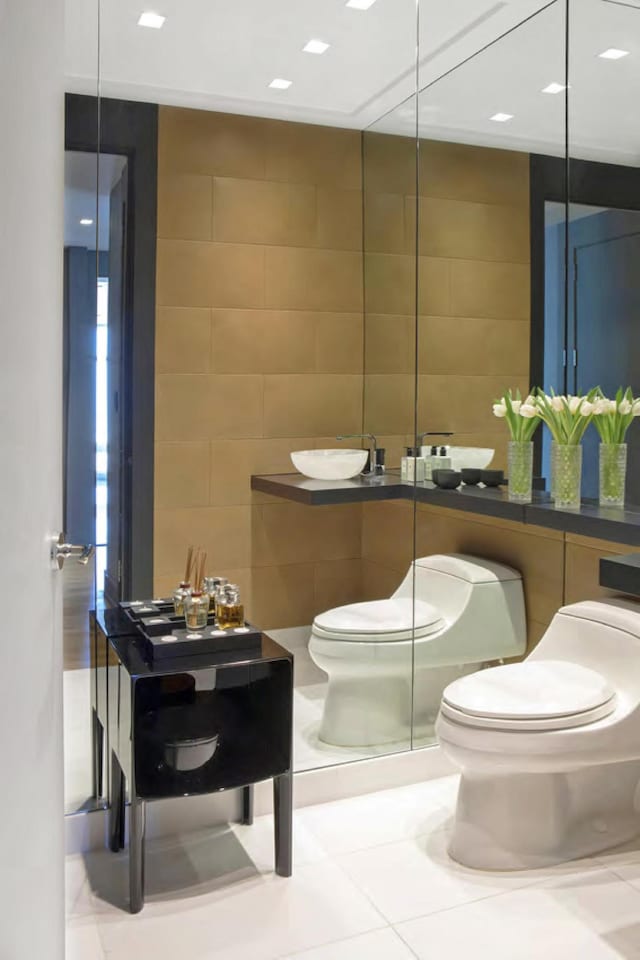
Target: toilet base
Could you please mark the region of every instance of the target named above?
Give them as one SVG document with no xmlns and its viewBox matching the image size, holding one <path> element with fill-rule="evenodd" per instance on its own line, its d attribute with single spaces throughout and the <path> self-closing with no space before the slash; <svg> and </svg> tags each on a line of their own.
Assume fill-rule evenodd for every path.
<svg viewBox="0 0 640 960">
<path fill-rule="evenodd" d="M 547 866 L 592 855 L 627 841 L 640 833 L 640 760 L 577 769 L 566 773 L 532 774 L 518 773 L 510 775 L 478 774 L 465 769 L 461 778 L 453 833 L 449 848 L 450 857 L 466 866 L 486 870 L 519 870 Z"/>
<path fill-rule="evenodd" d="M 477 663 L 417 669 L 412 695 L 412 663 L 407 655 L 405 669 L 396 670 L 395 674 L 372 670 L 372 665 L 364 665 L 360 671 L 355 665 L 346 676 L 339 675 L 334 665 L 312 654 L 314 660 L 322 669 L 331 670 L 318 739 L 329 745 L 349 747 L 368 747 L 399 743 L 408 744 L 413 739 L 431 738 L 443 691 L 452 681 L 479 668 Z"/>
</svg>

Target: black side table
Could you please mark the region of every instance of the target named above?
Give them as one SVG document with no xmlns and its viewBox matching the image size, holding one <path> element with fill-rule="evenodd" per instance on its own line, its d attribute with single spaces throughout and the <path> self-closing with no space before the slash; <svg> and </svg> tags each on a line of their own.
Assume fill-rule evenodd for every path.
<svg viewBox="0 0 640 960">
<path fill-rule="evenodd" d="M 130 806 L 130 912 L 139 912 L 144 904 L 145 801 L 211 793 L 233 788 L 243 788 L 243 822 L 252 822 L 252 784 L 273 777 L 275 833 L 275 870 L 281 876 L 292 875 L 292 757 L 293 655 L 264 635 L 259 649 L 184 657 L 150 663 L 145 660 L 142 640 L 132 636 L 108 638 L 115 666 L 108 666 L 108 740 L 111 756 L 109 833 L 111 850 L 117 851 L 124 846 L 125 800 L 128 791 Z"/>
</svg>

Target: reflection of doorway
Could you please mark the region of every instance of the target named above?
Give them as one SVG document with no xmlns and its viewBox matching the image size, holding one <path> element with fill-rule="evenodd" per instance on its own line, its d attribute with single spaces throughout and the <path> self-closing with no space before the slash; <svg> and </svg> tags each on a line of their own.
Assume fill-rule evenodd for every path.
<svg viewBox="0 0 640 960">
<path fill-rule="evenodd" d="M 119 243 L 116 257 L 111 254 L 111 238 L 114 220 L 116 233 L 122 234 L 121 210 L 111 202 L 126 174 L 126 157 L 101 155 L 99 172 L 94 153 L 68 151 L 65 158 L 64 317 L 64 528 L 69 542 L 96 545 L 96 561 L 85 566 L 69 561 L 63 575 L 64 648 L 65 800 L 67 810 L 78 810 L 91 793 L 90 741 L 87 718 L 91 679 L 91 650 L 88 613 L 103 592 L 110 536 L 107 515 L 113 481 L 120 469 L 119 457 L 110 456 L 111 393 L 118 388 L 118 374 L 109 373 L 110 342 L 122 339 L 110 329 L 122 325 L 122 315 L 109 292 L 122 287 L 123 260 Z"/>
<path fill-rule="evenodd" d="M 599 385 L 607 396 L 614 396 L 618 387 L 631 385 L 637 393 L 640 388 L 640 327 L 637 321 L 640 309 L 640 211 L 604 208 L 572 203 L 569 207 L 568 242 L 568 275 L 566 336 L 567 390 L 572 393 L 583 393 Z M 563 205 L 546 203 L 546 236 L 545 283 L 547 294 L 545 317 L 545 385 L 554 384 L 564 338 L 564 298 L 556 295 L 564 275 L 565 209 Z M 583 497 L 598 497 L 598 433 L 590 428 L 583 441 Z M 629 457 L 627 499 L 632 503 L 640 503 L 640 441 L 634 423 L 628 435 Z M 561 210 L 560 223 L 557 214 L 557 206 Z M 562 309 L 554 309 L 554 304 L 562 304 Z"/>
</svg>

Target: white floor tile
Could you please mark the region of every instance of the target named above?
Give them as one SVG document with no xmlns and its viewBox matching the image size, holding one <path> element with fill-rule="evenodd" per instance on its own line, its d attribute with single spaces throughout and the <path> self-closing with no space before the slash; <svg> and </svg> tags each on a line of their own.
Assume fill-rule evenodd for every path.
<svg viewBox="0 0 640 960">
<path fill-rule="evenodd" d="M 450 784 L 443 785 L 440 779 L 423 783 L 305 808 L 298 812 L 300 821 L 314 833 L 328 852 L 333 855 L 346 853 L 413 837 L 442 827 L 451 814 L 446 795 Z"/>
<path fill-rule="evenodd" d="M 74 855 L 66 857 L 65 866 L 65 904 L 67 917 L 85 916 L 93 911 L 93 903 L 83 855 Z"/>
<path fill-rule="evenodd" d="M 231 829 L 248 855 L 261 873 L 271 873 L 274 869 L 274 824 L 272 815 L 257 817 L 252 825 L 232 824 Z M 296 868 L 327 858 L 327 852 L 309 828 L 302 822 L 298 812 L 294 811 L 294 849 L 293 860 Z"/>
<path fill-rule="evenodd" d="M 271 960 L 382 927 L 385 921 L 337 866 L 326 860 L 316 864 L 298 868 L 292 878 L 286 879 L 270 875 L 256 875 L 188 899 L 148 903 L 141 914 L 134 916 L 113 909 L 98 916 L 100 936 L 109 960 L 173 960 L 177 957 L 193 960 Z"/>
<path fill-rule="evenodd" d="M 92 919 L 84 918 L 74 918 L 67 921 L 66 932 L 66 939 L 65 960 L 105 960 L 105 955 L 98 932 L 97 925 Z"/>
<path fill-rule="evenodd" d="M 640 957 L 640 893 L 607 871 L 594 870 L 483 900 L 398 925 L 396 929 L 420 960 L 448 957 L 452 960 L 542 960 L 629 960 Z"/>
<path fill-rule="evenodd" d="M 394 931 L 390 927 L 357 937 L 344 940 L 283 958 L 283 960 L 415 960 L 415 955 Z"/>
<path fill-rule="evenodd" d="M 542 882 L 550 875 L 548 871 L 483 872 L 463 867 L 450 859 L 447 853 L 448 835 L 441 830 L 425 836 L 372 848 L 337 858 L 338 862 L 362 891 L 366 894 L 389 922 L 394 923 L 444 910 L 477 900 L 498 895 L 517 888 Z M 590 862 L 582 860 L 579 865 L 553 869 L 556 874 L 566 870 L 570 873 L 583 871 Z"/>
</svg>

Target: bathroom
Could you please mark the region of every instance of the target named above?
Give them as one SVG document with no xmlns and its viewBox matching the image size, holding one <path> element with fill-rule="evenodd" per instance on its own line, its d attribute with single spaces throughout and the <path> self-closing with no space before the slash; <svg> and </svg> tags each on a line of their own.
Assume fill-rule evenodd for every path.
<svg viewBox="0 0 640 960">
<path fill-rule="evenodd" d="M 545 928 L 531 953 L 520 952 L 513 918 L 489 937 L 492 955 L 539 956 L 566 935 L 569 956 L 632 956 L 639 948 L 632 912 L 640 907 L 637 849 L 508 872 L 446 853 L 458 786 L 456 763 L 438 743 L 437 718 L 444 689 L 452 682 L 529 656 L 562 606 L 633 590 L 614 564 L 607 581 L 599 562 L 637 551 L 637 423 L 629 426 L 626 507 L 598 509 L 598 434 L 593 423 L 584 436 L 581 509 L 554 508 L 551 499 L 551 432 L 541 423 L 534 434 L 531 503 L 471 480 L 450 490 L 400 475 L 409 447 L 448 457 L 439 467 L 486 467 L 510 477 L 507 424 L 492 409 L 507 390 L 575 394 L 637 386 L 634 331 L 638 147 L 631 113 L 638 85 L 635 0 L 514 0 L 499 4 L 405 0 L 214 5 L 164 3 L 155 10 L 66 0 L 64 71 L 65 120 L 54 146 L 64 157 L 64 336 L 48 350 L 61 360 L 63 419 L 38 446 L 59 477 L 64 513 L 46 525 L 96 552 L 52 575 L 65 623 L 46 676 L 63 674 L 63 702 L 52 723 L 51 771 L 64 739 L 64 838 L 67 856 L 67 958 L 161 957 L 176 949 L 180 916 L 193 921 L 179 948 L 188 956 L 302 958 L 463 956 L 491 919 L 540 908 Z M 121 684 L 123 667 L 89 614 L 128 600 L 174 596 L 190 547 L 206 553 L 206 573 L 237 584 L 246 621 L 275 642 L 292 668 L 293 876 L 273 876 L 271 784 L 146 804 L 147 899 L 140 917 L 128 916 L 127 846 L 116 855 L 103 849 L 118 797 L 110 757 L 113 713 L 100 714 L 102 677 L 108 699 Z M 370 447 L 374 443 L 385 471 L 318 485 L 295 470 L 292 453 Z M 498 599 L 487 624 L 466 599 L 445 615 L 447 577 L 456 554 L 478 559 L 478 568 L 455 567 L 475 597 L 487 586 L 508 597 L 502 633 Z M 32 930 L 6 941 L 9 958 L 36 955 Z M 279 890 L 299 915 L 288 936 L 277 931 Z M 592 901 L 604 894 L 623 906 L 600 913 Z M 360 603 L 358 631 L 339 608 Z M 256 927 L 239 931 L 238 918 L 255 909 Z M 93 725 L 104 720 L 97 768 Z"/>
</svg>

